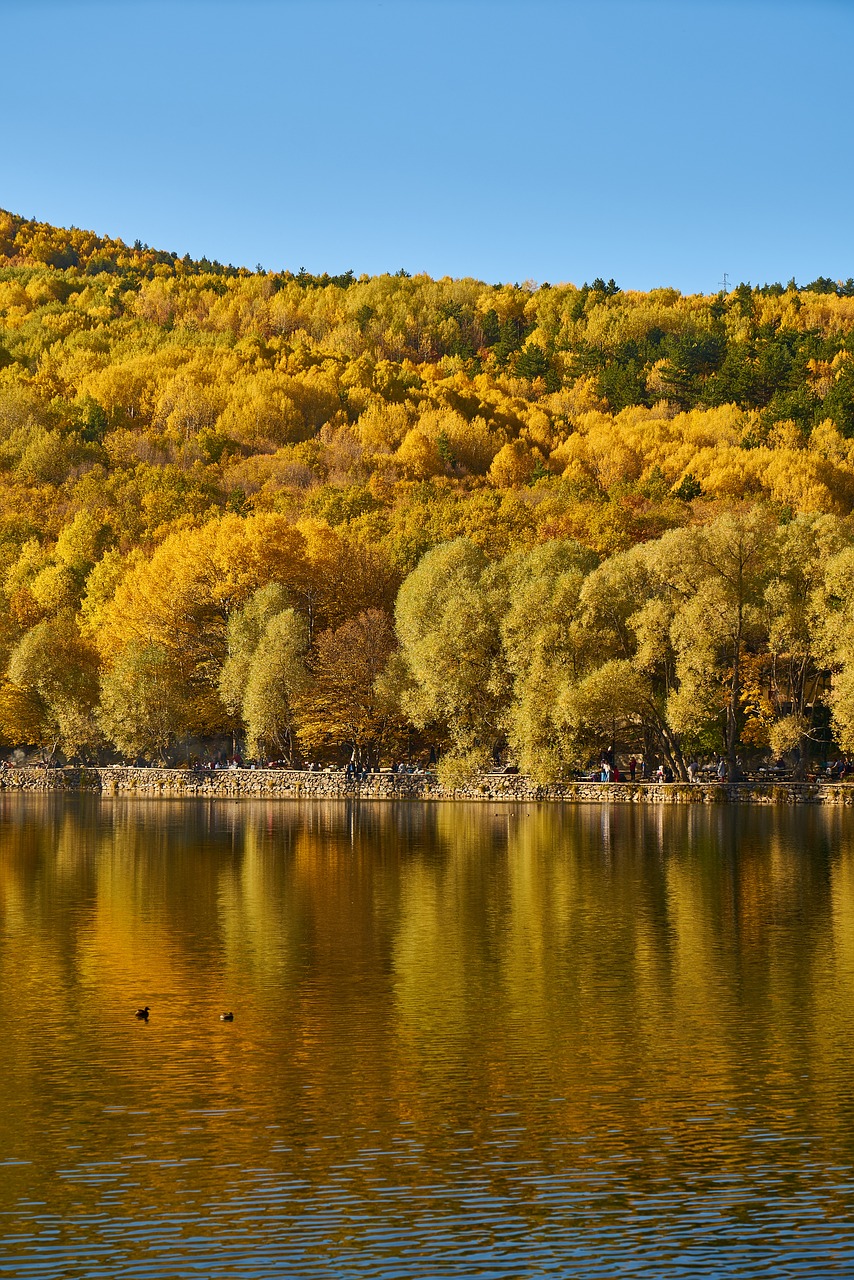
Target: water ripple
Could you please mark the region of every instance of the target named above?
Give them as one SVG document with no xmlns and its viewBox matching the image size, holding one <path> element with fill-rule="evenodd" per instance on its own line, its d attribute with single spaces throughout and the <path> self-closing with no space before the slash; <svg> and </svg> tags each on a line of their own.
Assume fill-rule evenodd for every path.
<svg viewBox="0 0 854 1280">
<path fill-rule="evenodd" d="M 501 830 L 476 806 L 169 806 L 8 803 L 0 796 L 0 1017 L 4 1026 L 3 1106 L 0 1110 L 0 1276 L 23 1280 L 252 1280 L 315 1277 L 430 1280 L 519 1276 L 776 1278 L 854 1274 L 854 1067 L 854 814 L 589 812 L 532 806 Z M 131 1017 L 141 1002 L 153 1007 L 147 1026 Z M 218 1012 L 235 1007 L 235 1022 L 224 1028 Z"/>
</svg>

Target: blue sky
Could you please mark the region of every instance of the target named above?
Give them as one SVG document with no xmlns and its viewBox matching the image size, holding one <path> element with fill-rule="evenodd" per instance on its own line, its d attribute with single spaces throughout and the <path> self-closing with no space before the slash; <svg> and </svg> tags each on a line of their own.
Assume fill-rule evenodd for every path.
<svg viewBox="0 0 854 1280">
<path fill-rule="evenodd" d="M 28 216 L 252 267 L 368 272 L 396 270 L 507 281 L 575 281 L 614 277 L 622 287 L 714 292 L 722 279 L 760 281 L 854 276 L 854 127 L 849 85 L 854 39 L 854 0 L 527 0 L 246 0 L 242 4 L 201 0 L 0 0 L 2 40 L 0 206 Z"/>
</svg>

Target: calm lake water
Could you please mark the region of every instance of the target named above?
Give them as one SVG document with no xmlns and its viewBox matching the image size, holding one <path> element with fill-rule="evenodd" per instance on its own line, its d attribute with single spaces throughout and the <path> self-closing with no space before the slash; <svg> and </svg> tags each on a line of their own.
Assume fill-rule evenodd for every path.
<svg viewBox="0 0 854 1280">
<path fill-rule="evenodd" d="M 340 804 L 97 801 L 0 796 L 0 1277 L 253 1277 L 813 1276 L 854 1272 L 854 813 L 833 810 Z M 152 1006 L 147 1025 L 132 1016 L 141 1004 Z"/>
</svg>

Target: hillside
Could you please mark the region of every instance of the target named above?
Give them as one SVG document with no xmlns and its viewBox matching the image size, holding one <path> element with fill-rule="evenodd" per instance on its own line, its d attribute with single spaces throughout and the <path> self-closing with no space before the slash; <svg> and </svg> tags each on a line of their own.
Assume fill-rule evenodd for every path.
<svg viewBox="0 0 854 1280">
<path fill-rule="evenodd" d="M 711 297 L 624 292 L 615 285 L 489 285 L 473 280 L 251 272 L 0 214 L 0 588 L 4 593 L 0 725 L 6 744 L 157 753 L 187 734 L 239 733 L 256 753 L 334 755 L 354 741 L 368 759 L 432 741 L 471 763 L 497 747 L 558 772 L 611 741 L 669 759 L 679 773 L 685 751 L 797 746 L 802 754 L 827 745 L 827 713 L 846 747 L 847 571 L 854 502 L 854 281 L 747 287 Z M 747 532 L 762 571 L 726 625 L 701 547 Z M 478 625 L 449 650 L 442 689 L 429 687 L 467 591 Z M 715 651 L 688 654 L 686 608 L 707 592 L 707 613 L 694 619 Z M 621 724 L 604 725 L 585 680 L 625 703 Z M 480 631 L 484 645 L 471 688 L 450 692 Z M 598 614 L 590 599 L 611 573 L 630 594 L 617 608 L 613 582 Z M 430 618 L 451 586 L 445 628 L 436 636 Z M 799 554 L 800 585 L 786 584 Z M 526 597 L 527 619 L 510 619 Z"/>
</svg>

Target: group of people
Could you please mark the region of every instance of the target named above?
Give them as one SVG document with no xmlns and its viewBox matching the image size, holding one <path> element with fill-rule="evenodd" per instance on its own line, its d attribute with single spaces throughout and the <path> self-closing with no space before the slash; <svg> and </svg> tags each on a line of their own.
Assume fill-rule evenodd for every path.
<svg viewBox="0 0 854 1280">
<path fill-rule="evenodd" d="M 292 763 L 282 760 L 271 760 L 261 763 L 254 761 L 244 761 L 238 753 L 232 756 L 218 756 L 205 761 L 194 761 L 193 768 L 197 770 L 213 771 L 243 769 L 277 769 L 282 768 L 301 769 L 308 772 L 336 771 L 340 766 L 324 765 L 314 762 L 307 762 L 302 764 Z M 352 758 L 343 770 L 347 778 L 362 779 L 381 772 L 379 766 L 370 767 L 359 763 Z M 398 775 L 407 775 L 420 774 L 424 772 L 423 766 L 401 762 L 390 767 L 389 772 Z M 136 760 L 136 765 L 144 765 L 143 760 Z"/>
<path fill-rule="evenodd" d="M 359 766 L 352 758 L 345 768 L 345 775 L 348 779 L 363 780 L 372 774 L 378 774 L 382 772 L 379 766 L 372 768 Z M 389 773 L 393 775 L 408 775 L 421 774 L 425 771 L 418 766 L 401 762 L 390 766 Z"/>
<path fill-rule="evenodd" d="M 237 754 L 231 757 L 215 757 L 205 761 L 194 761 L 192 766 L 195 770 L 199 770 L 211 772 L 229 769 L 233 770 L 244 767 L 243 762 Z M 149 767 L 146 761 L 141 757 L 134 762 L 137 767 Z"/>
<path fill-rule="evenodd" d="M 621 770 L 616 761 L 613 752 L 609 751 L 602 756 L 599 780 L 603 782 L 615 782 L 644 780 L 646 776 L 645 762 L 632 755 L 625 769 Z M 661 762 L 652 775 L 653 780 L 660 783 L 672 783 L 675 779 L 672 767 L 667 762 Z M 725 758 L 721 756 L 714 770 L 719 781 L 726 781 L 728 777 L 728 766 Z M 693 783 L 699 780 L 700 766 L 695 757 L 687 766 L 688 780 Z"/>
<path fill-rule="evenodd" d="M 600 781 L 605 782 L 619 782 L 628 780 L 634 783 L 639 775 L 642 779 L 644 775 L 644 765 L 643 760 L 639 763 L 636 757 L 632 756 L 628 762 L 627 771 L 621 771 L 616 762 L 613 752 L 609 751 L 603 755 L 600 772 Z"/>
</svg>

